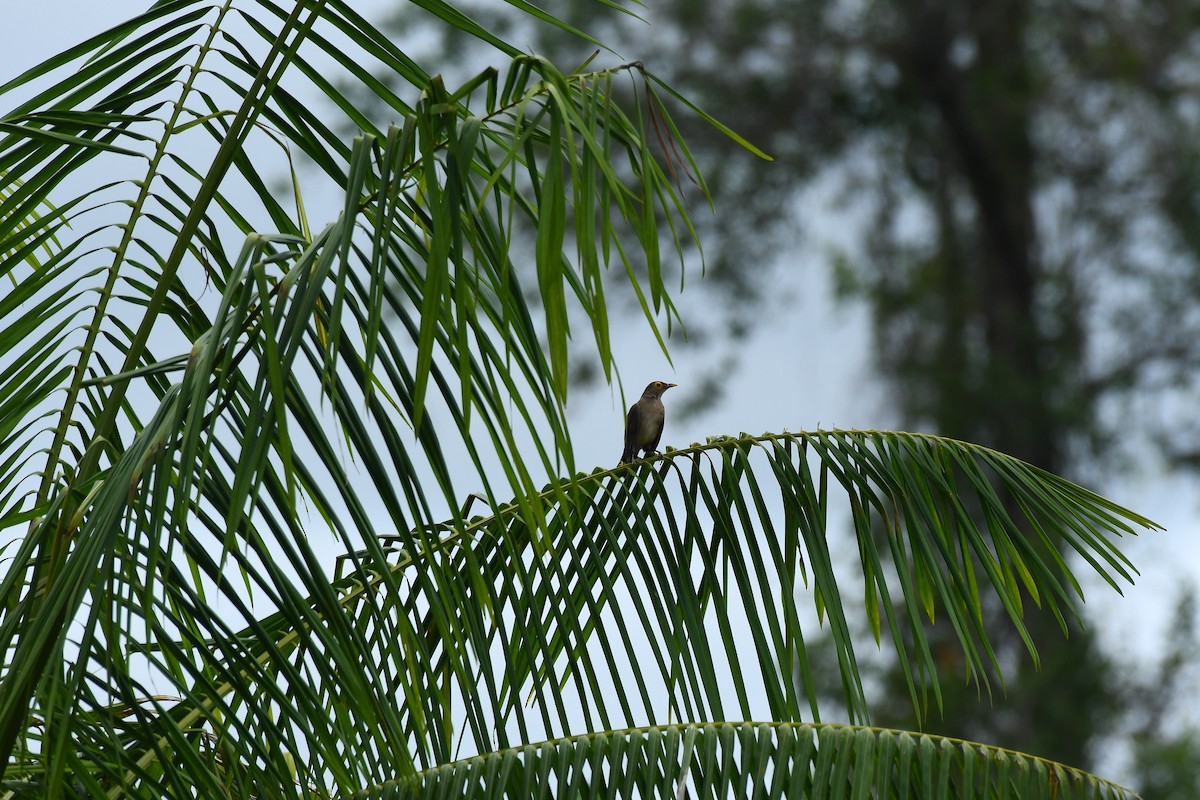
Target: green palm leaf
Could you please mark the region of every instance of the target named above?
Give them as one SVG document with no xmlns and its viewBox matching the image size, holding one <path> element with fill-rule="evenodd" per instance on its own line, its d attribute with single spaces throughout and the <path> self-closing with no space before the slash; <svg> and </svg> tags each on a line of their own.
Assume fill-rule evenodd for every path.
<svg viewBox="0 0 1200 800">
<path fill-rule="evenodd" d="M 1128 790 L 1057 763 L 963 741 L 873 728 L 782 723 L 740 723 L 639 728 L 531 744 L 450 764 L 424 773 L 418 779 L 390 782 L 357 795 L 362 798 L 583 796 L 607 798 L 638 796 L 758 797 L 941 798 L 1133 798 Z"/>
<path fill-rule="evenodd" d="M 454 704 L 466 706 L 460 717 L 481 752 L 513 746 L 535 728 L 554 736 L 674 720 L 821 718 L 813 686 L 807 639 L 827 625 L 837 646 L 844 684 L 844 712 L 865 722 L 870 717 L 847 611 L 861 601 L 877 641 L 885 632 L 908 669 L 913 704 L 922 709 L 938 688 L 922 680 L 935 669 L 922 629 L 933 598 L 949 617 L 966 657 L 967 677 L 986 686 L 995 669 L 983 623 L 979 583 L 966 577 L 980 563 L 1016 629 L 1025 633 L 1022 591 L 1039 586 L 1043 613 L 1073 614 L 1078 585 L 1066 562 L 1042 558 L 1059 541 L 1092 559 L 1098 573 L 1117 586 L 1132 570 L 1110 539 L 1153 524 L 1081 488 L 988 449 L 935 437 L 883 432 L 829 431 L 728 439 L 679 451 L 633 479 L 627 468 L 583 474 L 542 491 L 546 519 L 531 527 L 513 502 L 488 516 L 446 523 L 442 537 L 412 532 L 388 538 L 396 553 L 390 570 L 380 571 L 370 551 L 354 553 L 358 577 L 344 580 L 346 610 L 369 629 L 380 623 L 375 605 L 395 574 L 408 576 L 394 601 L 404 610 L 388 626 L 419 618 L 421 662 L 458 677 L 457 687 L 422 710 L 423 719 L 453 719 Z M 839 574 L 834 553 L 843 534 L 830 520 L 830 490 L 851 499 L 861 575 Z M 976 524 L 967 504 L 996 504 L 986 528 Z M 434 763 L 455 755 L 430 731 Z M 1007 499 L 1025 511 L 1019 520 L 1005 512 Z"/>
</svg>

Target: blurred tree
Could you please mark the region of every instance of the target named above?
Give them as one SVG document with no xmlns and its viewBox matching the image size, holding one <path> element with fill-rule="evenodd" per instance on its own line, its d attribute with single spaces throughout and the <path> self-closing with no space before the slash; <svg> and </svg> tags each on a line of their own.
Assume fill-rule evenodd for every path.
<svg viewBox="0 0 1200 800">
<path fill-rule="evenodd" d="M 725 285 L 724 333 L 743 333 L 778 292 L 792 236 L 822 238 L 802 197 L 817 182 L 832 182 L 843 201 L 838 225 L 860 226 L 859 247 L 835 254 L 841 289 L 868 302 L 873 314 L 877 359 L 904 423 L 987 444 L 1050 469 L 1091 477 L 1103 472 L 1116 434 L 1143 433 L 1177 461 L 1195 461 L 1200 453 L 1200 428 L 1190 415 L 1140 417 L 1135 431 L 1123 411 L 1131 398 L 1152 396 L 1165 405 L 1197 389 L 1194 366 L 1200 362 L 1200 218 L 1196 30 L 1200 5 L 1185 0 L 1066 2 L 1002 0 L 953 5 L 927 0 L 826 3 L 771 0 L 663 0 L 644 10 L 650 25 L 588 5 L 572 5 L 573 23 L 630 52 L 654 54 L 653 66 L 777 159 L 774 163 L 708 154 L 709 181 L 722 211 L 707 234 L 710 276 Z M 1122 702 L 1112 669 L 1090 636 L 1072 628 L 1069 641 L 1040 632 L 1042 671 L 1035 674 L 1024 661 L 1005 698 L 950 697 L 937 729 L 997 741 L 1073 763 L 1085 761 Z M 529 33 L 538 48 L 566 62 L 586 56 L 588 44 L 549 30 Z M 729 148 L 710 130 L 687 131 L 694 150 Z M 998 643 L 999 661 L 1021 660 L 1019 641 Z"/>
<path fill-rule="evenodd" d="M 1200 733 L 1180 712 L 1188 712 L 1195 704 L 1179 703 L 1179 698 L 1194 697 L 1200 672 L 1200 643 L 1196 632 L 1197 603 L 1194 587 L 1188 585 L 1181 594 L 1168 629 L 1167 647 L 1155 670 L 1144 680 L 1130 679 L 1123 690 L 1136 699 L 1137 715 L 1132 717 L 1126 733 L 1133 746 L 1134 773 L 1139 777 L 1138 789 L 1143 796 L 1160 800 L 1188 800 L 1200 796 Z"/>
</svg>

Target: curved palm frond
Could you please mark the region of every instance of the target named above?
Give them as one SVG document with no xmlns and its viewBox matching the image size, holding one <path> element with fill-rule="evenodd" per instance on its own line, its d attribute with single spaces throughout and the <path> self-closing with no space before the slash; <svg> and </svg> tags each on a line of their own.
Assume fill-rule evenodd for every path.
<svg viewBox="0 0 1200 800">
<path fill-rule="evenodd" d="M 1024 623 L 1029 599 L 1064 623 L 1083 591 L 1058 546 L 1065 543 L 1117 590 L 1135 572 L 1112 539 L 1157 525 L 1061 478 L 984 447 L 931 436 L 875 431 L 818 431 L 719 440 L 670 453 L 657 463 L 577 475 L 543 490 L 546 517 L 532 526 L 514 501 L 485 516 L 447 521 L 440 534 L 416 530 L 388 537 L 390 567 L 381 568 L 375 550 L 351 553 L 352 573 L 337 584 L 344 607 L 379 662 L 403 656 L 419 668 L 397 676 L 395 690 L 441 675 L 441 689 L 406 695 L 405 728 L 417 735 L 424 768 L 456 758 L 462 749 L 483 753 L 545 738 L 679 720 L 821 718 L 806 641 L 829 628 L 843 682 L 843 709 L 853 719 L 869 721 L 869 703 L 861 680 L 850 618 L 857 596 L 876 642 L 886 637 L 905 666 L 912 702 L 918 710 L 941 698 L 924 626 L 936 613 L 946 613 L 964 654 L 965 677 L 990 691 L 991 674 L 1000 674 L 984 624 L 984 593 L 993 593 L 1037 657 Z M 834 518 L 839 497 L 846 499 L 851 524 L 843 531 Z M 837 563 L 836 552 L 858 551 L 859 572 Z"/>
<path fill-rule="evenodd" d="M 497 798 L 542 796 L 615 798 L 636 797 L 754 797 L 758 798 L 835 797 L 913 797 L 970 800 L 1001 797 L 1066 800 L 1070 798 L 1135 798 L 1129 790 L 1060 764 L 998 748 L 947 738 L 865 727 L 782 723 L 722 724 L 661 726 L 600 733 L 532 744 L 468 759 L 431 770 L 415 779 L 392 782 L 363 791 L 356 798 L 458 797 Z"/>
</svg>

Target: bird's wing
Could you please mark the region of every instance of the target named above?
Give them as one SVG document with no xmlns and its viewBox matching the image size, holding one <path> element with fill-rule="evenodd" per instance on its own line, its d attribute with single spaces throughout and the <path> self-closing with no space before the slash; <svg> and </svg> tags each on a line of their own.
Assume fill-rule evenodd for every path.
<svg viewBox="0 0 1200 800">
<path fill-rule="evenodd" d="M 665 425 L 665 410 L 660 402 L 651 410 L 645 411 L 642 425 L 648 429 L 643 431 L 644 449 L 657 452 Z"/>
<path fill-rule="evenodd" d="M 635 452 L 638 448 L 642 436 L 641 429 L 641 410 L 636 402 L 628 411 L 625 432 L 624 449 L 621 461 L 627 462 L 632 460 Z"/>
</svg>

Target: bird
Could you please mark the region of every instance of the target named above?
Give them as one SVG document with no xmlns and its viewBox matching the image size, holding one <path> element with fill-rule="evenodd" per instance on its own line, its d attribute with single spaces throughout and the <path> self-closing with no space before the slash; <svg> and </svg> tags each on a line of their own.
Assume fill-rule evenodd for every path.
<svg viewBox="0 0 1200 800">
<path fill-rule="evenodd" d="M 633 404 L 628 412 L 625 429 L 624 449 L 620 463 L 631 463 L 638 451 L 642 451 L 643 455 L 656 452 L 663 431 L 665 420 L 665 409 L 661 399 L 662 394 L 668 389 L 678 385 L 656 380 L 648 385 L 637 402 Z"/>
</svg>

